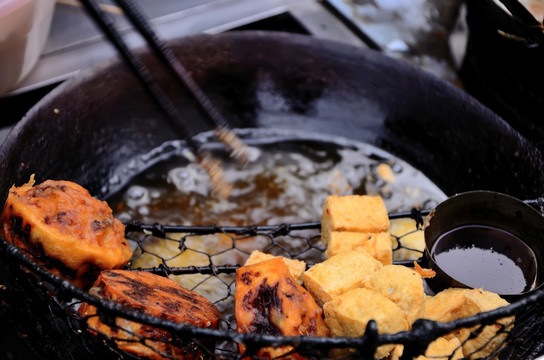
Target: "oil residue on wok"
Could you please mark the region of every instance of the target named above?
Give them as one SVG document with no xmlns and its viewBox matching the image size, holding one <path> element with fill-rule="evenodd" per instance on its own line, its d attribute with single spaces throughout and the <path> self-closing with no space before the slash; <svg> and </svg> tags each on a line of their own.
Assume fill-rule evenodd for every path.
<svg viewBox="0 0 544 360">
<path fill-rule="evenodd" d="M 421 173 L 406 163 L 377 148 L 362 143 L 320 135 L 284 133 L 277 131 L 258 129 L 239 133 L 252 150 L 252 161 L 244 167 L 232 160 L 221 144 L 214 141 L 210 134 L 203 134 L 199 140 L 223 163 L 225 179 L 235 188 L 228 199 L 219 198 L 211 190 L 207 173 L 193 161 L 182 140 L 168 143 L 142 158 L 136 159 L 118 172 L 114 185 L 122 178 L 137 173 L 123 190 L 109 200 L 117 217 L 124 222 L 135 220 L 148 224 L 205 225 L 235 226 L 266 225 L 319 221 L 326 197 L 332 194 L 369 194 L 382 196 L 390 212 L 410 210 L 414 206 L 430 209 L 445 198 L 444 194 Z M 163 264 L 173 267 L 243 264 L 252 250 L 256 249 L 277 255 L 300 258 L 310 264 L 323 260 L 323 253 L 314 247 L 309 248 L 307 239 L 315 239 L 315 245 L 319 245 L 318 230 L 308 230 L 301 238 L 288 236 L 280 246 L 273 246 L 269 238 L 262 236 L 235 242 L 226 234 L 218 234 L 187 237 L 183 234 L 171 235 L 172 239 L 166 240 L 147 236 L 134 247 L 136 255 L 132 264 L 133 268 L 159 266 Z M 183 286 L 193 289 L 218 304 L 228 297 L 233 278 L 229 273 L 216 276 L 196 274 L 176 276 L 176 280 Z"/>
</svg>

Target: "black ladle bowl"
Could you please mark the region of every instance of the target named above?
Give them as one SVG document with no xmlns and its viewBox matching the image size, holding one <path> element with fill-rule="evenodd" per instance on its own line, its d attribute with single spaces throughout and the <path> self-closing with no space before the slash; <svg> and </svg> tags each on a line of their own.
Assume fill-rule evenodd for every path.
<svg viewBox="0 0 544 360">
<path fill-rule="evenodd" d="M 436 292 L 449 287 L 480 288 L 495 292 L 510 301 L 518 299 L 543 286 L 544 277 L 544 217 L 532 206 L 514 197 L 493 191 L 470 191 L 453 196 L 438 205 L 430 214 L 425 225 L 425 259 L 430 267 L 436 271 L 436 277 L 426 280 L 431 289 Z"/>
</svg>

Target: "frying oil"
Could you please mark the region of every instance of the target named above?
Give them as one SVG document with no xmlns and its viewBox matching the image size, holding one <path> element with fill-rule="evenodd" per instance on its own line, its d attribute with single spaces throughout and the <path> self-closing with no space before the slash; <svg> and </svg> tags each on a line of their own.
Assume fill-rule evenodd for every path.
<svg viewBox="0 0 544 360">
<path fill-rule="evenodd" d="M 360 142 L 318 134 L 297 134 L 292 131 L 284 133 L 277 130 L 249 129 L 240 134 L 252 150 L 252 160 L 247 166 L 242 166 L 232 159 L 222 146 L 210 136 L 199 139 L 222 163 L 224 177 L 234 188 L 229 198 L 223 199 L 212 192 L 207 172 L 184 153 L 184 142 L 171 142 L 143 157 L 129 162 L 125 169 L 120 169 L 116 177 L 130 180 L 115 196 L 105 195 L 114 206 L 117 216 L 123 221 L 137 220 L 146 223 L 193 225 L 236 225 L 243 226 L 318 221 L 321 217 L 321 210 L 327 196 L 333 194 L 343 195 L 360 194 L 378 195 L 383 198 L 389 212 L 408 211 L 415 207 L 430 209 L 446 198 L 442 191 L 421 173 L 405 162 L 380 149 Z"/>
<path fill-rule="evenodd" d="M 148 224 L 205 225 L 232 226 L 271 225 L 319 221 L 326 197 L 330 195 L 366 194 L 382 196 L 389 212 L 408 211 L 415 206 L 430 209 L 447 197 L 428 178 L 405 162 L 377 148 L 358 142 L 321 135 L 287 133 L 262 129 L 246 131 L 240 135 L 251 148 L 251 161 L 244 167 L 231 158 L 222 145 L 211 137 L 198 139 L 222 162 L 224 179 L 234 186 L 230 198 L 221 198 L 211 191 L 208 175 L 187 152 L 184 141 L 169 142 L 140 158 L 133 159 L 123 168 L 118 170 L 116 179 L 130 179 L 115 195 L 108 197 L 117 218 L 124 222 L 133 220 Z M 276 255 L 298 258 L 312 264 L 323 260 L 323 252 L 319 250 L 319 230 L 314 229 L 298 232 L 293 236 L 277 238 L 278 243 L 274 245 L 269 237 L 261 236 L 234 240 L 226 234 L 201 235 L 171 234 L 168 240 L 147 236 L 142 239 L 130 239 L 135 254 L 132 264 L 133 268 L 167 265 L 173 267 L 243 264 L 253 249 Z M 184 287 L 195 290 L 217 304 L 229 305 L 229 285 L 233 280 L 233 274 L 214 276 L 195 274 L 172 277 Z"/>
<path fill-rule="evenodd" d="M 450 276 L 460 282 L 474 288 L 479 288 L 505 295 L 522 293 L 533 289 L 538 285 L 537 272 L 537 261 L 534 252 L 524 242 L 514 235 L 504 230 L 488 226 L 474 225 L 469 225 L 456 228 L 442 235 L 436 242 L 431 250 L 434 261 Z"/>
</svg>

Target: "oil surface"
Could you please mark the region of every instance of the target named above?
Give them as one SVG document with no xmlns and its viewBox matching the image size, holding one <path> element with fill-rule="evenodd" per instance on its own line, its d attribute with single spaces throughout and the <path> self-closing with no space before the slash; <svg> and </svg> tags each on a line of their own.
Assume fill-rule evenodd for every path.
<svg viewBox="0 0 544 360">
<path fill-rule="evenodd" d="M 321 217 L 321 209 L 328 195 L 366 194 L 382 196 L 389 212 L 408 211 L 415 207 L 430 209 L 446 198 L 442 191 L 421 173 L 406 163 L 377 148 L 359 142 L 322 135 L 284 133 L 259 129 L 243 133 L 244 140 L 252 147 L 252 161 L 244 167 L 233 160 L 220 144 L 214 143 L 212 138 L 201 139 L 223 164 L 224 178 L 235 187 L 229 199 L 222 199 L 211 191 L 207 173 L 186 155 L 183 142 L 172 142 L 146 157 L 152 160 L 145 164 L 141 159 L 137 159 L 125 169 L 120 169 L 118 178 L 127 177 L 128 170 L 138 173 L 116 196 L 110 198 L 118 217 L 123 221 L 136 220 L 148 223 L 195 225 L 258 225 L 318 221 Z"/>
<path fill-rule="evenodd" d="M 436 242 L 431 250 L 434 260 L 449 276 L 466 285 L 475 288 L 480 288 L 500 294 L 519 294 L 530 290 L 536 287 L 538 283 L 537 274 L 537 261 L 534 253 L 522 240 L 510 233 L 503 230 L 491 227 L 475 225 L 456 228 L 442 235 Z"/>
<path fill-rule="evenodd" d="M 130 162 L 111 179 L 109 192 L 121 189 L 108 199 L 117 218 L 124 222 L 135 220 L 146 224 L 239 226 L 284 224 L 319 221 L 323 205 L 328 195 L 366 194 L 382 196 L 389 212 L 408 211 L 415 207 L 430 209 L 446 198 L 442 191 L 421 173 L 403 161 L 381 150 L 363 143 L 322 135 L 282 133 L 275 130 L 251 129 L 240 134 L 251 148 L 251 161 L 244 167 L 232 159 L 221 144 L 206 136 L 199 140 L 223 163 L 224 178 L 234 186 L 231 196 L 225 200 L 211 191 L 208 175 L 192 158 L 183 141 L 169 142 L 142 157 Z M 129 240 L 135 254 L 132 263 L 133 268 L 147 268 L 161 266 L 177 267 L 243 264 L 254 249 L 277 255 L 302 259 L 309 265 L 325 260 L 319 246 L 319 229 L 299 231 L 295 236 L 281 237 L 279 246 L 272 246 L 269 237 L 258 236 L 236 241 L 224 234 L 217 234 L 186 237 L 182 234 L 172 234 L 169 240 L 140 234 L 130 234 Z M 193 274 L 171 276 L 183 286 L 198 292 L 221 307 L 232 307 L 229 285 L 234 281 L 234 274 L 223 274 L 216 276 Z M 309 248 L 308 239 L 313 243 Z M 126 185 L 120 186 L 128 178 Z"/>
</svg>

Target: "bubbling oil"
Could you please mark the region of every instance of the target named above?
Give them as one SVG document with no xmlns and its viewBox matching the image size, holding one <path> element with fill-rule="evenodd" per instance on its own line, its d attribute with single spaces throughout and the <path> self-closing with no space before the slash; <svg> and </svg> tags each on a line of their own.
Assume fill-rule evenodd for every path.
<svg viewBox="0 0 544 360">
<path fill-rule="evenodd" d="M 194 225 L 216 224 L 226 226 L 269 225 L 310 221 L 318 221 L 321 217 L 321 210 L 327 196 L 334 194 L 342 195 L 355 194 L 379 195 L 383 198 L 389 212 L 408 211 L 415 207 L 431 209 L 446 198 L 442 191 L 420 172 L 401 160 L 384 151 L 370 145 L 346 139 L 314 134 L 283 133 L 277 130 L 253 129 L 240 133 L 252 150 L 252 159 L 246 167 L 235 162 L 220 144 L 213 141 L 210 135 L 203 134 L 200 140 L 222 162 L 225 180 L 234 186 L 230 198 L 224 199 L 212 193 L 207 173 L 185 153 L 184 142 L 173 142 L 153 151 L 152 155 L 143 156 L 154 161 L 134 160 L 131 172 L 138 172 L 125 187 L 114 196 L 108 196 L 118 217 L 123 221 L 137 220 L 147 223 Z M 116 178 L 127 177 L 127 170 L 122 168 Z"/>
<path fill-rule="evenodd" d="M 142 157 L 133 160 L 117 172 L 111 184 L 119 187 L 119 179 L 130 178 L 129 182 L 108 199 L 117 218 L 124 222 L 137 221 L 148 224 L 179 225 L 204 225 L 233 226 L 272 225 L 320 221 L 323 204 L 329 195 L 369 194 L 382 196 L 389 212 L 408 211 L 414 207 L 430 209 L 446 198 L 442 191 L 421 173 L 405 162 L 375 147 L 355 141 L 316 134 L 299 134 L 274 130 L 245 130 L 239 134 L 251 149 L 251 161 L 244 167 L 232 159 L 221 144 L 213 141 L 212 135 L 203 135 L 199 140 L 223 165 L 224 179 L 234 186 L 230 198 L 221 198 L 212 191 L 207 173 L 195 162 L 182 141 L 169 142 Z M 234 243 L 226 234 L 201 235 L 183 239 L 183 247 L 174 239 L 167 240 L 146 236 L 144 242 L 131 241 L 135 255 L 132 262 L 132 268 L 160 266 L 164 264 L 173 267 L 243 264 L 253 249 L 277 255 L 298 258 L 310 265 L 324 260 L 323 252 L 319 250 L 319 232 L 316 228 L 281 240 L 281 246 L 271 246 L 269 238 L 259 236 Z M 183 286 L 195 290 L 217 304 L 224 306 L 229 290 L 228 284 L 232 283 L 234 277 L 228 273 L 215 276 L 196 274 L 190 275 L 171 276 Z M 316 240 L 309 249 L 308 239 Z M 177 234 L 180 240 L 184 234 Z"/>
<path fill-rule="evenodd" d="M 504 230 L 492 227 L 479 225 L 472 225 L 459 227 L 449 231 L 439 237 L 431 250 L 432 258 L 444 272 L 461 283 L 473 288 L 478 288 L 504 295 L 520 294 L 531 290 L 538 286 L 537 269 L 537 259 L 532 249 L 516 236 Z"/>
</svg>

